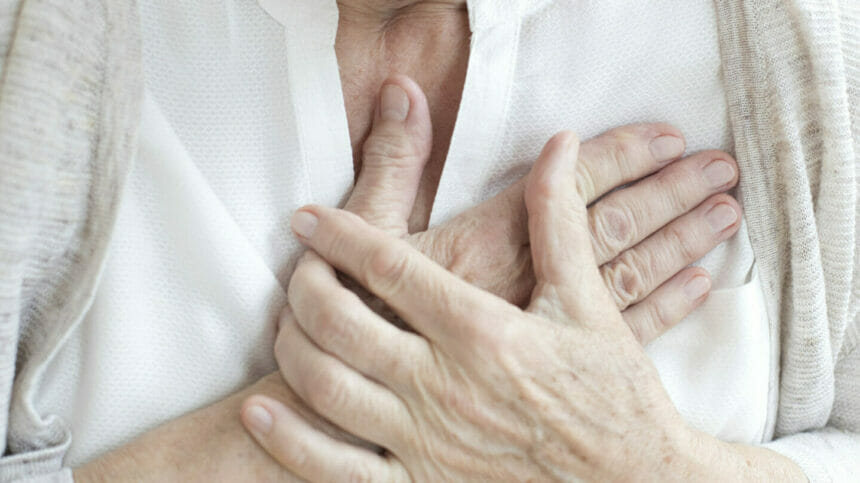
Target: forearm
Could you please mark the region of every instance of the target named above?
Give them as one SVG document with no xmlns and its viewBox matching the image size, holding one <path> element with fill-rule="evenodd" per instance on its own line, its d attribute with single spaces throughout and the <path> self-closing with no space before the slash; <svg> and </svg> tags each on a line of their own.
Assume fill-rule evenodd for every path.
<svg viewBox="0 0 860 483">
<path fill-rule="evenodd" d="M 249 436 L 239 419 L 241 402 L 251 394 L 263 394 L 276 399 L 295 409 L 313 424 L 341 438 L 345 436 L 306 408 L 282 380 L 279 373 L 273 373 L 246 389 L 212 405 L 167 423 L 124 446 L 74 470 L 76 482 L 154 481 L 276 481 L 280 482 L 301 481 L 284 469 Z"/>
<path fill-rule="evenodd" d="M 172 421 L 105 455 L 75 470 L 75 480 L 79 482 L 134 481 L 179 481 L 214 480 L 234 481 L 250 479 L 258 481 L 291 481 L 290 476 L 247 435 L 238 418 L 240 405 L 244 397 L 253 392 L 262 391 L 289 404 L 292 399 L 285 386 L 269 383 L 264 379 L 254 386 L 207 407 Z"/>
</svg>

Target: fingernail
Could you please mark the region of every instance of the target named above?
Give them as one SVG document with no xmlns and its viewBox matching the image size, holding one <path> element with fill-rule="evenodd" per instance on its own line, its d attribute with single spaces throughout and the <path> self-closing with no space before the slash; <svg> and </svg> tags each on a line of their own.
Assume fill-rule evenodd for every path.
<svg viewBox="0 0 860 483">
<path fill-rule="evenodd" d="M 312 238 L 318 223 L 318 218 L 310 212 L 300 210 L 295 213 L 291 221 L 291 225 L 294 232 L 301 237 L 306 238 Z"/>
<path fill-rule="evenodd" d="M 384 120 L 401 121 L 405 121 L 408 115 L 410 107 L 410 102 L 407 93 L 399 86 L 392 84 L 387 84 L 382 87 L 380 98 L 380 117 Z"/>
<path fill-rule="evenodd" d="M 706 294 L 711 289 L 711 282 L 709 278 L 704 276 L 696 276 L 687 282 L 684 287 L 684 291 L 688 299 L 691 301 L 697 300 Z"/>
<path fill-rule="evenodd" d="M 658 163 L 663 163 L 677 158 L 681 156 L 685 149 L 684 143 L 680 138 L 669 135 L 664 135 L 654 139 L 650 144 L 650 150 L 653 156 Z"/>
<path fill-rule="evenodd" d="M 719 188 L 725 185 L 734 179 L 735 175 L 735 170 L 731 164 L 723 160 L 715 160 L 706 166 L 703 171 L 705 178 L 713 189 Z"/>
<path fill-rule="evenodd" d="M 246 409 L 245 418 L 252 430 L 263 435 L 268 434 L 273 424 L 273 419 L 270 412 L 260 405 L 253 405 Z"/>
<path fill-rule="evenodd" d="M 733 207 L 724 203 L 715 205 L 711 210 L 706 213 L 705 217 L 714 232 L 715 233 L 719 233 L 734 224 L 738 219 L 738 214 Z"/>
</svg>

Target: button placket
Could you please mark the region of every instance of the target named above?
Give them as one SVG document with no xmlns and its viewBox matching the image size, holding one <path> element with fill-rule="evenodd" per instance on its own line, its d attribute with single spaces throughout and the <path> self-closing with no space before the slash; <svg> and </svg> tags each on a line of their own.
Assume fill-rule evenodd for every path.
<svg viewBox="0 0 860 483">
<path fill-rule="evenodd" d="M 284 26 L 288 82 L 288 90 L 285 94 L 291 100 L 296 122 L 298 141 L 308 202 L 339 206 L 352 186 L 354 176 L 351 145 L 338 63 L 335 48 L 339 14 L 336 1 L 278 0 L 259 0 L 259 4 L 274 18 Z"/>
</svg>

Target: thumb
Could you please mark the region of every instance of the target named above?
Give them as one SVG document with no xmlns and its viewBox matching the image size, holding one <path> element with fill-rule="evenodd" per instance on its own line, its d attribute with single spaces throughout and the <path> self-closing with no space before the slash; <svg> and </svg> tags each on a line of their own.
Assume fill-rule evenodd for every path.
<svg viewBox="0 0 860 483">
<path fill-rule="evenodd" d="M 530 307 L 532 311 L 550 311 L 557 316 L 559 307 L 569 316 L 577 318 L 581 315 L 575 308 L 585 302 L 588 306 L 600 301 L 591 299 L 596 287 L 601 285 L 588 228 L 586 204 L 576 189 L 570 188 L 576 185 L 576 166 L 579 148 L 579 141 L 576 135 L 570 132 L 561 132 L 553 137 L 545 146 L 528 177 L 525 193 L 529 232 L 536 283 Z"/>
<path fill-rule="evenodd" d="M 408 221 L 412 211 L 424 166 L 429 158 L 432 144 L 432 131 L 429 110 L 425 95 L 417 84 L 407 76 L 393 76 L 382 85 L 371 131 L 363 146 L 362 166 L 354 189 L 344 209 L 358 215 L 371 224 L 394 236 L 405 236 L 408 232 Z"/>
</svg>

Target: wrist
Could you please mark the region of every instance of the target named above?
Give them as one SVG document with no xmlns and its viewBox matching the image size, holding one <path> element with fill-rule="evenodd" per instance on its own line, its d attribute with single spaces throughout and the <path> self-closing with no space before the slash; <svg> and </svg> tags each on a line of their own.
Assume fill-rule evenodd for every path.
<svg viewBox="0 0 860 483">
<path fill-rule="evenodd" d="M 746 481 L 741 466 L 741 460 L 730 444 L 721 441 L 711 436 L 692 429 L 688 429 L 684 439 L 679 441 L 680 444 L 675 446 L 676 466 L 668 465 L 664 468 L 664 475 L 667 479 L 687 481 Z"/>
<path fill-rule="evenodd" d="M 706 434 L 689 427 L 678 416 L 678 422 L 673 425 L 664 425 L 658 433 L 652 432 L 650 439 L 634 446 L 647 450 L 641 452 L 637 463 L 633 466 L 615 465 L 616 471 L 624 471 L 611 480 L 627 480 L 632 475 L 640 475 L 637 479 L 672 482 L 703 481 L 746 481 L 740 465 L 740 458 L 732 446 Z M 628 461 L 637 461 L 631 457 Z"/>
<path fill-rule="evenodd" d="M 801 468 L 793 461 L 777 453 L 765 448 L 740 444 L 726 443 L 706 434 L 690 429 L 685 444 L 676 447 L 677 465 L 666 465 L 661 474 L 661 480 L 754 482 L 767 480 L 806 483 L 807 479 Z"/>
</svg>

